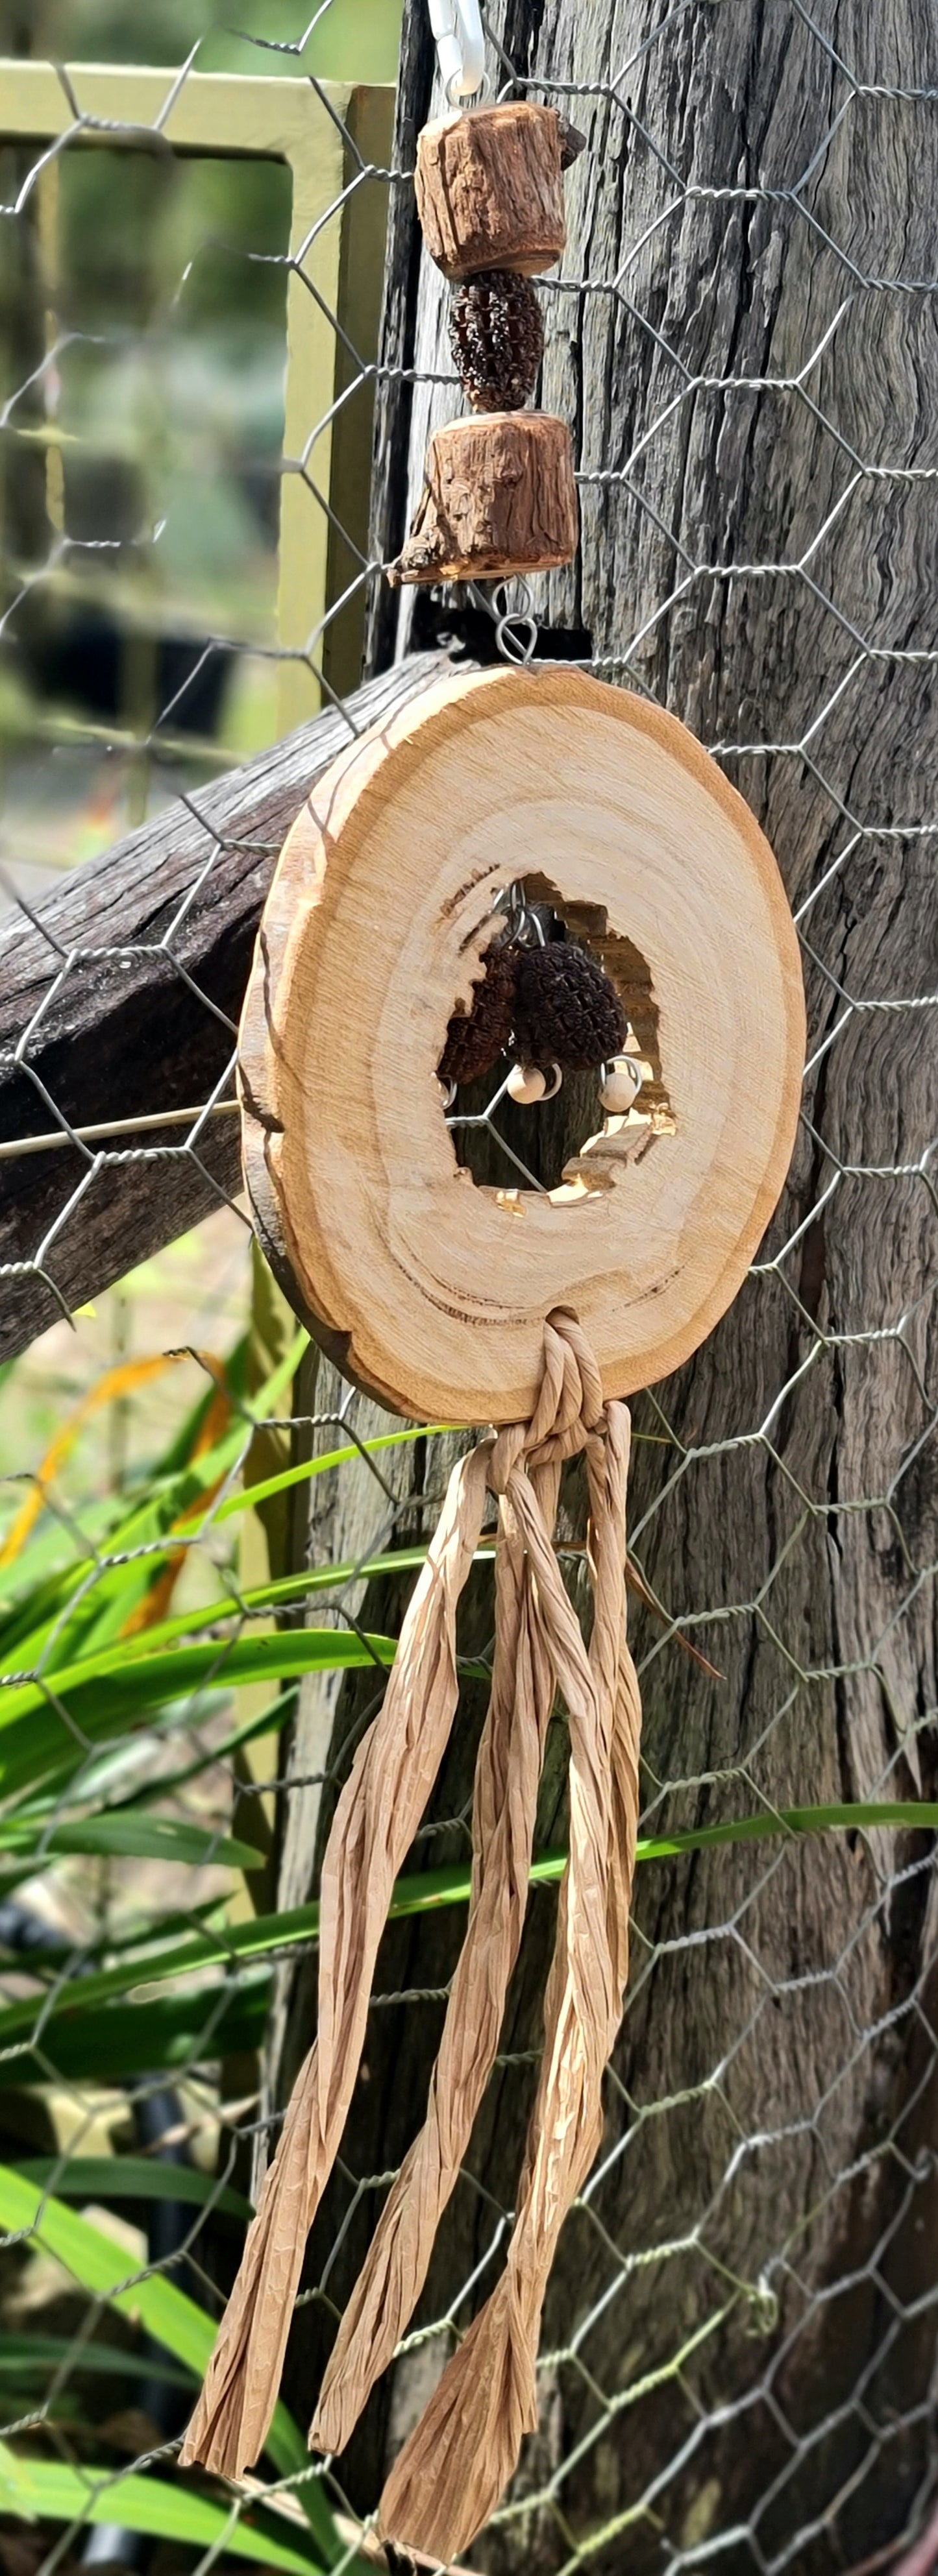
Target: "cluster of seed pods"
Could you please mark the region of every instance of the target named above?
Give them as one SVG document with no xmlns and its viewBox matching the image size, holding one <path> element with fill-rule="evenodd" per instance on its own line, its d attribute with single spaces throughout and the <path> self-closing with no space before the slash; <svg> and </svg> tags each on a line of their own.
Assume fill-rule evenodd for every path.
<svg viewBox="0 0 938 2576">
<path fill-rule="evenodd" d="M 518 1058 L 507 1078 L 508 1093 L 518 1104 L 531 1105 L 555 1096 L 565 1071 L 603 1070 L 602 1104 L 611 1114 L 625 1114 L 633 1105 L 647 1070 L 635 1051 L 625 1009 L 609 976 L 588 950 L 568 938 L 559 915 L 549 915 L 549 936 L 535 916 L 526 912 L 522 920 L 536 931 L 533 945 L 523 934 L 498 937 L 483 954 L 483 974 L 472 983 L 470 1009 L 460 1006 L 451 1017 L 436 1074 L 447 1095 L 491 1071 L 501 1056 L 513 1050 Z"/>
</svg>

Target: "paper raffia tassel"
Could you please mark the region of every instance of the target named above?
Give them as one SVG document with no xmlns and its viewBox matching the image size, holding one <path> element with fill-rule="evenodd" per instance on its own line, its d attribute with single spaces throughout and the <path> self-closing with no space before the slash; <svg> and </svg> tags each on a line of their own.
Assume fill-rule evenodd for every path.
<svg viewBox="0 0 938 2576">
<path fill-rule="evenodd" d="M 322 1875 L 318 2039 L 301 2070 L 182 2457 L 234 2477 L 257 2458 L 270 2423 L 308 2232 L 339 2145 L 361 2055 L 373 1967 L 394 1881 L 428 1800 L 456 1706 L 455 1609 L 480 1534 L 487 1491 L 499 1495 L 494 1682 L 476 1770 L 470 1915 L 431 2084 L 427 2119 L 394 2184 L 331 2356 L 310 2438 L 316 2449 L 341 2449 L 412 2313 L 426 2278 L 436 2227 L 453 2188 L 492 2065 L 523 1926 L 542 1750 L 556 1689 L 561 1689 L 570 1723 L 570 1848 L 545 2007 L 546 2044 L 505 2275 L 450 2363 L 386 2484 L 378 2519 L 385 2536 L 444 2560 L 469 2545 L 512 2475 L 522 2435 L 536 2425 L 535 2366 L 541 2305 L 561 2223 L 591 2164 L 602 2132 L 601 2079 L 620 2019 L 636 1829 L 640 1697 L 625 1632 L 625 1503 L 630 1421 L 624 1404 L 604 1405 L 597 1366 L 575 1318 L 557 1311 L 545 1327 L 545 1370 L 534 1418 L 481 1443 L 457 1468 L 406 1620 L 387 1694 L 337 1805 Z M 563 1460 L 585 1449 L 590 1495 L 589 1559 L 596 1607 L 588 1655 L 550 1543 Z"/>
</svg>

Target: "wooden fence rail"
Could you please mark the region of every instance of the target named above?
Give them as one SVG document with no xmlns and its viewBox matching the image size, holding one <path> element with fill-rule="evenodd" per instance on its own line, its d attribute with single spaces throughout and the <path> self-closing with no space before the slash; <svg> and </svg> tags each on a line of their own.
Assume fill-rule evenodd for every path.
<svg viewBox="0 0 938 2576">
<path fill-rule="evenodd" d="M 201 1108 L 226 1081 L 258 920 L 280 845 L 313 782 L 350 738 L 347 714 L 329 710 L 240 768 L 174 802 L 161 815 L 67 878 L 26 920 L 20 907 L 0 927 L 0 1359 L 10 1359 L 61 1313 L 73 1310 L 206 1215 L 240 1188 L 239 1121 L 232 1113 L 181 1124 L 173 1113 Z M 399 706 L 424 685 L 439 657 L 419 654 L 367 684 L 346 701 L 349 716 L 360 729 Z M 128 1134 L 127 1121 L 162 1116 L 166 1123 Z M 111 1134 L 72 1142 L 75 1130 L 109 1127 Z"/>
</svg>

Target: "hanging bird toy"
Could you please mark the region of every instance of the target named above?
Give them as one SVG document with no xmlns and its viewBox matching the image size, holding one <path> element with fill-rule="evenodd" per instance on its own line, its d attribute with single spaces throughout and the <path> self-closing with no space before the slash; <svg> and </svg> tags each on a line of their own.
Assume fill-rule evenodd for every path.
<svg viewBox="0 0 938 2576">
<path fill-rule="evenodd" d="M 297 1312 L 349 1379 L 412 1420 L 482 1426 L 479 1443 L 458 1462 L 406 1616 L 385 1696 L 338 1799 L 321 1874 L 318 2033 L 298 2077 L 181 2459 L 236 2478 L 259 2457 L 270 2424 L 309 2230 L 339 2150 L 361 2058 L 373 1973 L 393 1887 L 425 1811 L 458 1704 L 455 1616 L 492 1497 L 497 1504 L 494 1671 L 475 1775 L 471 1900 L 423 2123 L 391 2187 L 318 2392 L 310 2445 L 340 2452 L 413 2315 L 496 2055 L 525 1916 L 541 1761 L 558 1693 L 569 1725 L 569 1849 L 544 2008 L 544 2049 L 505 2266 L 390 2470 L 378 2514 L 388 2544 L 444 2563 L 466 2548 L 498 2502 L 536 2418 L 535 2371 L 541 2305 L 561 2225 L 592 2164 L 602 2132 L 602 2079 L 621 2018 L 637 1825 L 640 1697 L 626 1632 L 627 1395 L 675 1370 L 711 1331 L 740 1286 L 785 1182 L 797 1117 L 805 1023 L 797 941 L 773 855 L 747 806 L 678 721 L 654 706 L 560 664 L 446 674 L 372 734 L 357 738 L 317 783 L 285 843 L 264 913 L 239 1043 L 245 1178 L 260 1239 Z M 425 495 L 392 579 L 413 582 L 521 572 L 569 560 L 578 537 L 569 429 L 550 415 L 524 410 L 542 353 L 535 277 L 564 247 L 562 171 L 576 144 L 552 109 L 514 104 L 460 113 L 426 129 L 418 144 L 417 196 L 428 250 L 454 284 L 451 345 L 474 413 L 431 438 Z M 534 1113 L 569 1072 L 596 1071 L 598 1123 L 551 1190 L 481 1187 L 457 1163 L 442 1100 L 504 1063 L 506 1090 Z M 586 1647 L 552 1540 L 563 1462 L 585 1458 L 593 1619 Z M 517 850 L 537 852 L 536 873 L 516 883 Z"/>
<path fill-rule="evenodd" d="M 711 1330 L 739 1287 L 782 1187 L 793 1142 L 803 1056 L 803 1004 L 796 937 L 773 857 L 746 805 L 674 717 L 560 664 L 529 671 L 450 672 L 375 734 L 358 739 L 316 786 L 286 842 L 267 904 L 239 1039 L 245 1173 L 259 1236 L 296 1309 L 349 1378 L 412 1419 L 492 1425 L 457 1469 L 409 1609 L 382 1708 L 360 1748 L 335 1810 L 321 1880 L 318 2038 L 301 2070 L 182 2458 L 236 2477 L 259 2456 L 271 2416 L 309 2229 L 336 2157 L 359 2066 L 375 1962 L 393 1888 L 426 1807 L 458 1703 L 455 1616 L 491 1495 L 498 1501 L 495 1664 L 474 1789 L 472 1901 L 423 2125 L 392 2187 L 330 2359 L 310 2435 L 317 2450 L 340 2450 L 413 2313 L 499 2044 L 502 2010 L 521 1939 L 546 1727 L 559 1691 L 570 1727 L 570 1847 L 545 2008 L 545 2049 L 507 2265 L 389 2474 L 379 2518 L 389 2539 L 445 2561 L 467 2546 L 497 2502 L 535 2417 L 535 2365 L 541 2304 L 560 2224 L 587 2174 L 602 2132 L 601 2080 L 621 2016 L 637 1816 L 640 1701 L 625 1629 L 627 1394 L 675 1369 Z M 606 1113 L 552 1191 L 481 1188 L 457 1165 L 439 1094 L 514 1053 L 522 1087 L 587 1060 L 605 1073 Z M 560 1575 L 552 1538 L 563 1461 L 585 1455 L 594 1613 L 588 1650 Z M 635 1089 L 617 972 L 638 953 L 644 965 L 670 1119 L 656 1126 Z M 591 925 L 603 963 L 570 938 L 517 942 L 505 858 L 520 846 L 534 849 L 558 919 Z"/>
</svg>

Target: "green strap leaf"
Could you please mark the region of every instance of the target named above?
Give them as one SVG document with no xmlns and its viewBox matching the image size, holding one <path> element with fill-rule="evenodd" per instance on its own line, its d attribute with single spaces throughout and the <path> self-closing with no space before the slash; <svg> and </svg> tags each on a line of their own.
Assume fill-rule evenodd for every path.
<svg viewBox="0 0 938 2576">
<path fill-rule="evenodd" d="M 316 1942 L 319 1931 L 319 1905 L 315 1903 L 167 1942 L 57 1988 L 44 2005 L 44 2028 L 60 2014 L 74 2017 L 84 2009 L 133 1992 L 134 1988 L 188 1975 L 194 1970 L 257 1961 L 293 1944 Z M 726 1843 L 839 1830 L 891 1829 L 938 1830 L 938 1801 L 870 1802 L 762 1812 L 756 1815 L 637 1842 L 638 1862 L 656 1861 Z M 468 1865 L 429 1871 L 398 1880 L 391 1897 L 389 1920 L 468 1902 L 472 1877 Z M 0 2049 L 34 2032 L 40 2010 L 35 1997 L 17 2001 L 0 2014 Z M 565 1852 L 546 1852 L 532 1863 L 529 1880 L 533 1886 L 559 1881 L 567 1864 Z M 199 1999 L 208 2009 L 208 1994 Z"/>
<path fill-rule="evenodd" d="M 309 2576 L 324 2563 L 303 2550 L 301 2531 L 294 2542 L 274 2537 L 271 2528 L 276 2518 L 268 2510 L 261 2529 L 256 2511 L 228 2508 L 204 2496 L 180 2478 L 176 2483 L 135 2474 L 124 2475 L 105 2468 L 80 2470 L 59 2462 L 22 2457 L 4 2446 L 0 2450 L 0 2509 L 28 2522 L 43 2519 L 67 2523 L 105 2523 L 245 2559 L 298 2576 Z"/>
<path fill-rule="evenodd" d="M 142 2325 L 198 2382 L 202 2379 L 215 2342 L 215 2322 L 169 2279 L 158 2272 L 141 2279 L 133 2274 L 126 2252 L 89 2219 L 75 2213 L 15 2169 L 0 2165 L 0 2223 L 12 2233 L 26 2233 L 51 2252 L 92 2296 L 104 2299 L 119 2312 L 139 2319 Z M 284 2408 L 279 2406 L 267 2445 L 278 2466 L 288 2472 L 307 2463 L 308 2454 L 298 2430 Z"/>
<path fill-rule="evenodd" d="M 746 1842 L 779 1836 L 877 1829 L 935 1831 L 938 1827 L 938 1802 L 912 1801 L 872 1801 L 783 1809 L 765 1808 L 754 1815 L 641 1841 L 636 1854 L 643 1860 L 657 1860 L 728 1843 Z"/>
<path fill-rule="evenodd" d="M 142 1491 L 118 1507 L 116 1519 L 109 1499 L 101 1529 L 108 1529 L 108 1552 L 93 1590 L 77 1612 L 72 1650 L 92 1617 L 107 1619 L 114 1594 L 129 1609 L 146 1589 L 160 1561 L 179 1544 L 178 1522 L 188 1514 L 185 1537 L 196 1535 L 212 1514 L 196 1519 L 199 1503 L 238 1467 L 250 1444 L 253 1422 L 260 1423 L 275 1410 L 283 1391 L 290 1383 L 309 1337 L 300 1329 L 285 1356 L 252 1402 L 250 1418 L 241 1413 L 212 1449 L 186 1458 L 172 1473 L 158 1473 Z M 33 1580 L 34 1550 L 46 1555 L 46 1540 L 40 1535 L 10 1569 L 13 1595 L 27 1595 L 11 1624 L 0 1627 L 0 1638 L 7 1641 L 7 1663 L 22 1668 L 35 1661 L 29 1595 Z M 76 1592 L 82 1593 L 89 1569 L 88 1561 L 78 1561 L 65 1573 L 59 1608 Z M 90 1537 L 101 1505 L 84 1508 L 81 1521 Z M 144 1548 L 150 1551 L 145 1561 L 122 1563 L 113 1560 Z M 63 1631 L 63 1661 L 68 1659 L 68 1628 Z M 10 1657 L 10 1639 L 16 1635 L 16 1653 Z"/>
<path fill-rule="evenodd" d="M 136 2353 L 93 2337 L 84 2341 L 77 2350 L 74 2337 L 5 2333 L 0 2344 L 0 2378 L 31 2382 L 59 2371 L 63 2364 L 69 2364 L 69 2375 L 89 2373 L 142 2380 L 152 2378 L 183 2389 L 191 2386 L 189 2375 L 168 2364 L 158 2362 L 151 2351 Z"/>
<path fill-rule="evenodd" d="M 119 2312 L 138 2317 L 142 2325 L 199 2382 L 203 2377 L 215 2342 L 216 2324 L 176 2284 L 157 2271 L 145 2277 L 128 2276 L 127 2254 L 88 2219 L 78 2215 L 14 2169 L 0 2165 L 0 2222 L 13 2233 L 34 2235 L 93 2297 L 103 2298 Z M 309 2455 L 303 2436 L 281 2400 L 277 2403 L 265 2447 L 281 2472 L 289 2475 L 309 2469 Z M 327 2500 L 318 2481 L 305 2477 L 298 2496 L 329 2567 L 345 2554 Z M 113 2508 L 103 2518 L 115 2519 Z"/>
<path fill-rule="evenodd" d="M 318 1592 L 339 1592 L 347 1583 L 372 1582 L 383 1574 L 416 1574 L 429 1552 L 422 1548 L 394 1548 L 385 1556 L 366 1556 L 359 1565 L 351 1558 L 345 1566 L 315 1566 L 301 1574 L 280 1574 L 268 1584 L 247 1584 L 244 1592 L 224 1592 L 199 1614 L 187 1609 L 146 1629 L 140 1643 L 155 1654 L 174 1636 L 196 1636 L 199 1628 L 213 1628 L 216 1623 L 275 1610 L 300 1600 L 314 1600 Z M 492 1546 L 481 1546 L 474 1557 L 478 1565 L 492 1560 Z M 119 1662 L 120 1646 L 113 1650 L 113 1662 Z"/>
<path fill-rule="evenodd" d="M 27 2042 L 6 2067 L 6 2082 L 21 2085 L 42 2084 L 57 2076 L 70 2082 L 116 2084 L 158 2069 L 167 2076 L 218 2060 L 222 2054 L 258 2049 L 262 2045 L 269 2003 L 271 1970 L 261 1965 L 244 1968 L 237 1979 L 178 1990 L 169 1984 L 143 2003 L 112 2001 L 58 2015 L 42 2026 L 33 2047 Z"/>
<path fill-rule="evenodd" d="M 110 1707 L 125 1714 L 184 1696 L 207 1681 L 224 1688 L 232 1679 L 253 1680 L 266 1676 L 271 1652 L 311 1658 L 286 1667 L 298 1671 L 328 1665 L 331 1653 L 355 1650 L 355 1662 L 392 1662 L 397 1642 L 387 1637 L 368 1639 L 350 1631 L 307 1629 L 284 1633 L 283 1638 L 213 1638 L 169 1654 L 155 1648 L 146 1632 L 66 1665 L 50 1666 L 40 1680 L 11 1685 L 0 1697 L 0 1724 L 10 1728 L 17 1718 L 48 1708 L 50 1697 L 64 1702 L 78 1718 L 86 1693 L 89 1713 L 94 1714 L 97 1689 L 111 1684 Z"/>
<path fill-rule="evenodd" d="M 260 1856 L 255 1846 L 182 1820 L 155 1815 L 143 1808 L 121 1810 L 66 1822 L 42 1832 L 41 1826 L 18 1822 L 0 1823 L 0 1849 L 29 1859 L 30 1867 L 55 1855 L 85 1854 L 135 1858 L 151 1858 L 193 1866 L 213 1864 L 246 1870 L 258 1867 Z M 7 1875 L 0 1869 L 0 1884 Z"/>
<path fill-rule="evenodd" d="M 158 2272 L 145 2279 L 133 2278 L 127 2253 L 89 2220 L 73 2212 L 18 2170 L 0 2165 L 0 2223 L 10 2231 L 33 2234 L 94 2297 L 103 2297 L 120 2313 L 138 2317 L 143 2325 L 198 2380 L 203 2376 L 215 2339 L 214 2323 L 176 2284 Z"/>
<path fill-rule="evenodd" d="M 46 1675 L 43 1686 L 31 1684 L 0 1694 L 0 1795 L 6 1796 L 43 1779 L 72 1747 L 76 1769 L 89 1745 L 107 1739 L 149 1711 L 182 1700 L 202 1688 L 227 1689 L 242 1683 L 292 1677 L 309 1671 L 350 1669 L 374 1664 L 386 1669 L 393 1663 L 397 1641 L 386 1637 L 363 1637 L 351 1631 L 298 1629 L 271 1637 L 224 1639 L 156 1654 L 128 1645 Z"/>
<path fill-rule="evenodd" d="M 426 1545 L 390 1552 L 359 1562 L 353 1561 L 273 1579 L 265 1584 L 246 1588 L 238 1594 L 223 1594 L 207 1606 L 177 1614 L 147 1629 L 137 1640 L 124 1640 L 95 1654 L 94 1671 L 118 1668 L 129 1649 L 144 1655 L 157 1653 L 170 1641 L 204 1632 L 206 1627 L 265 1612 L 345 1587 L 348 1583 L 386 1576 L 397 1577 L 420 1569 L 427 1557 Z M 476 1552 L 476 1561 L 492 1561 L 493 1547 L 482 1545 Z M 92 1671 L 90 1662 L 83 1668 Z"/>
<path fill-rule="evenodd" d="M 250 2203 L 238 2192 L 195 2167 L 144 2156 L 120 2155 L 89 2156 L 65 2154 L 26 2160 L 12 2169 L 27 2183 L 67 2201 L 162 2201 L 208 2207 L 248 2222 L 254 2214 Z"/>
<path fill-rule="evenodd" d="M 189 1546 L 207 1529 L 261 1504 L 270 1497 L 362 1455 L 430 1436 L 420 1425 L 324 1453 L 234 1493 L 199 1520 L 194 1509 L 200 1497 L 229 1473 L 251 1438 L 249 1424 L 241 1418 L 214 1449 L 185 1464 L 137 1497 L 122 1515 L 113 1498 L 83 1507 L 82 1526 L 96 1541 L 105 1563 L 82 1608 L 81 1618 L 90 1625 L 97 1614 L 94 1604 L 115 1591 L 130 1609 L 147 1588 L 162 1560 L 179 1547 L 181 1535 Z M 91 1557 L 74 1559 L 58 1569 L 41 1591 L 37 1590 L 38 1561 L 64 1544 L 55 1529 L 32 1542 L 2 1582 L 2 1591 L 27 1596 L 5 1621 L 0 1596 L 0 1669 L 24 1668 L 36 1660 L 36 1647 L 72 1595 L 82 1590 L 91 1569 Z M 274 1410 L 282 1370 L 263 1393 L 265 1409 Z M 323 1569 L 326 1585 L 345 1578 L 342 1570 Z M 129 1564 L 113 1561 L 130 1550 L 147 1552 Z M 190 1514 L 181 1533 L 178 1524 L 183 1514 Z M 257 1421 L 263 1422 L 263 1412 L 255 1406 Z"/>
<path fill-rule="evenodd" d="M 291 1467 L 226 1499 L 213 1516 L 213 1526 L 312 1477 L 378 1451 L 438 1435 L 460 1427 L 453 1425 L 415 1425 L 394 1433 L 379 1435 L 365 1441 L 344 1446 Z"/>
</svg>

